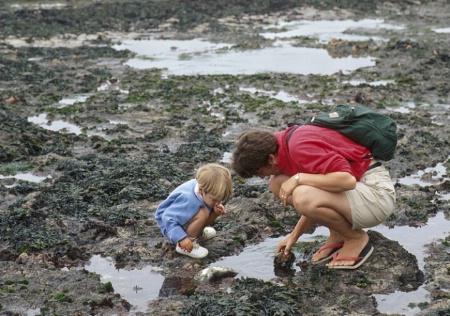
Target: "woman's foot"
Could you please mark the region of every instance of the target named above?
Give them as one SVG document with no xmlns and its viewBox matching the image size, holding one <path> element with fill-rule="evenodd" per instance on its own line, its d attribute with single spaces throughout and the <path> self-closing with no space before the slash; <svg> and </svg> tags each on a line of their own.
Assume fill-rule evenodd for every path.
<svg viewBox="0 0 450 316">
<path fill-rule="evenodd" d="M 373 251 L 373 246 L 369 244 L 369 237 L 366 232 L 362 231 L 360 238 L 346 240 L 344 245 L 338 253 L 334 254 L 332 261 L 327 264 L 328 267 L 338 269 L 354 269 L 358 267 L 370 256 Z"/>
<path fill-rule="evenodd" d="M 344 244 L 343 242 L 340 242 L 336 243 L 325 243 L 325 245 L 321 246 L 317 252 L 313 255 L 311 260 L 313 264 L 318 264 L 326 261 L 332 258 L 334 254 L 340 250 L 343 246 Z"/>
<path fill-rule="evenodd" d="M 319 248 L 319 250 L 314 253 L 311 259 L 311 260 L 313 264 L 317 264 L 328 260 L 332 258 L 333 254 L 340 250 L 340 248 L 342 248 L 344 239 L 340 234 L 335 231 L 330 229 L 330 234 L 324 245 Z"/>
</svg>

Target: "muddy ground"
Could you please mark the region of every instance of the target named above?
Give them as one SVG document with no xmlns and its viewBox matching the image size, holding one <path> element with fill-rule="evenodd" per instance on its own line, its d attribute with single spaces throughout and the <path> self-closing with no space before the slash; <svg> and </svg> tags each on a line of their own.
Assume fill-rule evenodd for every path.
<svg viewBox="0 0 450 316">
<path fill-rule="evenodd" d="M 19 2 L 0 1 L 0 174 L 6 175 L 29 171 L 49 178 L 39 184 L 6 178 L 0 181 L 0 315 L 27 315 L 27 310 L 36 310 L 42 315 L 128 315 L 131 307 L 110 285 L 101 283 L 100 276 L 82 269 L 94 254 L 114 258 L 117 269 L 134 269 L 150 265 L 160 267 L 167 278 L 188 282 L 175 295 L 150 302 L 147 315 L 381 315 L 371 294 L 413 290 L 426 283 L 430 292 L 431 302 L 417 302 L 422 310 L 421 315 L 450 315 L 449 237 L 431 244 L 424 271 L 419 270 L 416 258 L 397 243 L 375 232 L 369 231 L 376 250 L 366 264 L 356 271 L 335 271 L 300 260 L 301 272 L 279 276 L 276 284 L 255 279 L 228 279 L 211 283 L 191 282 L 195 273 L 222 257 L 237 254 L 247 245 L 289 233 L 298 217 L 294 210 L 282 207 L 269 193 L 264 185 L 253 184 L 234 177 L 235 193 L 227 205 L 228 214 L 214 223 L 219 236 L 206 244 L 211 254 L 202 261 L 180 256 L 162 238 L 152 215 L 158 203 L 176 186 L 193 176 L 195 168 L 202 163 L 221 160 L 225 152 L 230 152 L 239 134 L 248 129 L 261 128 L 275 131 L 284 127 L 288 121 L 305 119 L 332 104 L 355 101 L 387 113 L 397 120 L 399 131 L 397 156 L 386 164 L 395 180 L 443 162 L 449 170 L 450 34 L 433 32 L 432 28 L 449 28 L 450 1 L 261 1 L 69 1 L 45 7 Z M 128 51 L 116 51 L 110 46 L 126 38 L 152 33 L 168 38 L 209 38 L 234 43 L 233 49 L 257 49 L 273 43 L 257 35 L 263 26 L 276 20 L 323 19 L 347 19 L 378 18 L 407 26 L 395 32 L 381 29 L 371 32 L 389 39 L 383 43 L 337 41 L 323 46 L 308 38 L 297 38 L 300 46 L 327 48 L 332 56 L 374 56 L 377 60 L 376 66 L 358 70 L 348 75 L 337 73 L 331 76 L 283 74 L 185 76 L 162 77 L 160 69 L 138 70 L 123 66 L 123 62 L 134 55 Z M 398 199 L 396 211 L 386 223 L 393 228 L 404 225 L 425 226 L 428 219 L 440 211 L 449 216 L 448 201 L 436 199 L 436 193 L 449 194 L 449 181 L 427 187 L 397 185 Z M 26 118 L 43 113 L 53 120 L 61 119 L 81 126 L 84 132 L 80 135 L 49 131 L 28 122 Z M 277 91 L 281 90 L 311 102 L 303 106 L 241 91 L 245 86 Z M 80 92 L 92 94 L 85 102 L 58 108 L 58 100 Z M 343 82 L 355 78 L 371 81 L 394 80 L 395 84 L 376 86 L 365 84 L 354 86 Z M 406 113 L 387 111 L 385 107 L 398 107 L 411 101 L 418 105 Z M 109 81 L 118 84 L 128 95 L 114 89 L 98 91 L 97 87 Z M 92 130 L 101 130 L 104 136 L 89 136 Z M 112 125 L 108 120 L 122 120 L 130 123 Z M 319 245 L 301 245 L 311 252 Z M 224 113 L 223 117 L 211 116 L 215 110 Z"/>
</svg>

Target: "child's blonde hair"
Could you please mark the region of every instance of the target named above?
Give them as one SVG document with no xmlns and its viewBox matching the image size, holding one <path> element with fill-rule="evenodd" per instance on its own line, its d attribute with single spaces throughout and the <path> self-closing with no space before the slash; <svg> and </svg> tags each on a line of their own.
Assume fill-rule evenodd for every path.
<svg viewBox="0 0 450 316">
<path fill-rule="evenodd" d="M 223 202 L 228 200 L 231 196 L 233 191 L 232 184 L 232 177 L 230 171 L 222 165 L 212 163 L 201 166 L 197 171 L 196 176 L 196 180 L 198 181 L 198 185 L 205 193 L 210 194 L 213 198 Z"/>
</svg>

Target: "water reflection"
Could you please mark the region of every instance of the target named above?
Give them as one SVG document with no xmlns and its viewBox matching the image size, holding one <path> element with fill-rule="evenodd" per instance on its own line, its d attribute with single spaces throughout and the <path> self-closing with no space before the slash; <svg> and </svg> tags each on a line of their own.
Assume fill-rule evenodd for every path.
<svg viewBox="0 0 450 316">
<path fill-rule="evenodd" d="M 320 21 L 312 21 L 308 20 L 285 22 L 280 22 L 275 25 L 270 25 L 264 28 L 268 30 L 276 32 L 268 32 L 260 34 L 264 37 L 271 39 L 280 38 L 289 38 L 303 36 L 317 38 L 320 43 L 325 43 L 335 38 L 352 41 L 367 41 L 371 39 L 380 40 L 381 38 L 368 35 L 361 35 L 357 34 L 368 30 L 381 29 L 399 30 L 404 29 L 404 26 L 390 24 L 381 19 L 364 19 L 359 21 L 351 20 L 344 20 L 328 21 L 324 20 Z"/>
<path fill-rule="evenodd" d="M 116 269 L 111 258 L 103 258 L 97 255 L 91 258 L 89 265 L 85 266 L 86 270 L 97 273 L 101 276 L 101 283 L 111 282 L 112 285 L 116 293 L 118 293 L 132 305 L 135 311 L 146 311 L 147 302 L 156 298 L 157 298 L 160 293 L 160 289 L 165 281 L 165 277 L 158 273 L 157 269 L 151 266 L 147 266 L 141 269 L 129 270 L 122 270 Z"/>
<path fill-rule="evenodd" d="M 38 125 L 48 130 L 55 131 L 63 133 L 73 133 L 79 135 L 82 131 L 80 127 L 76 125 L 68 123 L 64 121 L 60 120 L 56 120 L 52 121 L 47 119 L 47 114 L 43 113 L 44 114 L 40 114 L 37 116 L 29 117 L 28 120 L 30 122 Z"/>
<path fill-rule="evenodd" d="M 395 81 L 393 80 L 383 80 L 368 82 L 366 80 L 356 79 L 352 79 L 354 80 L 344 81 L 343 82 L 343 83 L 347 83 L 353 86 L 358 86 L 362 84 L 366 84 L 372 86 L 385 86 L 389 84 L 395 84 Z"/>
<path fill-rule="evenodd" d="M 441 184 L 450 179 L 447 173 L 446 162 L 443 163 L 439 163 L 434 167 L 429 167 L 423 170 L 420 170 L 415 174 L 398 179 L 398 183 L 410 186 L 411 185 L 418 185 L 422 187 L 428 186 L 432 184 L 436 185 L 437 184 Z M 449 156 L 447 160 L 450 160 L 450 156 Z M 441 195 L 438 192 L 437 195 Z"/>
<path fill-rule="evenodd" d="M 159 291 L 159 297 L 169 297 L 175 295 L 180 295 L 178 294 L 187 295 L 193 288 L 194 284 L 194 280 L 186 278 L 179 277 L 173 276 L 175 277 L 166 277 L 163 282 Z"/>
<path fill-rule="evenodd" d="M 92 95 L 90 94 L 76 94 L 78 95 L 69 96 L 59 101 L 58 103 L 60 106 L 58 107 L 63 107 L 77 103 L 83 103 Z"/>
<path fill-rule="evenodd" d="M 30 172 L 26 173 L 21 173 L 13 175 L 5 176 L 0 174 L 0 180 L 3 179 L 13 179 L 20 180 L 37 183 L 44 181 L 45 179 L 52 178 L 51 175 L 45 176 L 37 176 L 33 174 Z"/>
<path fill-rule="evenodd" d="M 277 92 L 275 91 L 269 91 L 255 88 L 247 87 L 240 87 L 239 90 L 242 91 L 250 92 L 251 94 L 266 95 L 267 95 L 272 98 L 280 100 L 287 103 L 288 102 L 292 102 L 300 104 L 306 104 L 312 101 L 302 100 L 282 90 Z"/>
<path fill-rule="evenodd" d="M 217 52 L 212 49 L 205 51 L 189 51 L 189 47 L 193 46 L 190 41 L 166 40 L 170 44 L 165 46 L 180 47 L 187 57 L 182 58 L 169 48 L 166 53 L 160 56 L 155 54 L 154 50 L 158 47 L 161 40 L 155 40 L 133 41 L 125 41 L 120 45 L 113 47 L 119 50 L 127 49 L 137 53 L 145 46 L 145 54 L 128 60 L 125 64 L 131 67 L 141 69 L 157 68 L 164 69 L 166 74 L 175 75 L 202 75 L 225 74 L 232 75 L 266 73 L 264 72 L 330 75 L 340 71 L 347 73 L 363 67 L 370 67 L 375 65 L 375 58 L 370 57 L 353 58 L 355 57 L 332 58 L 325 49 L 286 46 L 282 47 L 270 47 L 263 49 L 245 51 L 229 50 L 225 53 L 223 51 Z"/>
<path fill-rule="evenodd" d="M 277 245 L 284 237 L 284 236 L 277 238 L 269 238 L 258 244 L 247 246 L 239 255 L 224 258 L 209 265 L 212 266 L 220 266 L 230 268 L 235 270 L 239 273 L 237 277 L 247 277 L 261 279 L 265 281 L 269 281 L 275 278 L 281 271 L 275 271 L 273 262 L 275 255 L 275 250 Z M 297 257 L 297 261 L 302 259 L 301 253 L 294 250 L 293 253 Z M 293 268 L 294 272 L 300 271 L 300 268 L 294 264 Z"/>
<path fill-rule="evenodd" d="M 329 75 L 340 71 L 346 73 L 364 67 L 369 67 L 375 65 L 375 60 L 369 57 L 361 58 L 348 57 L 342 58 L 332 58 L 325 49 L 298 47 L 294 44 L 296 37 L 302 36 L 314 38 L 320 43 L 326 43 L 333 39 L 338 39 L 354 41 L 366 41 L 370 40 L 379 41 L 385 40 L 384 38 L 373 36 L 373 32 L 381 29 L 398 30 L 404 29 L 404 26 L 389 24 L 380 19 L 366 19 L 358 21 L 350 20 L 328 21 L 315 21 L 303 20 L 287 22 L 282 21 L 272 25 L 265 26 L 260 35 L 271 40 L 275 40 L 272 47 L 244 51 L 234 50 L 232 44 L 211 42 L 201 39 L 183 40 L 148 38 L 124 41 L 120 44 L 112 46 L 118 50 L 127 49 L 139 55 L 127 61 L 126 65 L 139 69 L 154 68 L 164 69 L 166 74 L 179 75 L 193 75 L 228 74 L 235 75 L 267 72 Z"/>
<path fill-rule="evenodd" d="M 450 28 L 436 28 L 438 29 L 433 29 L 434 32 L 439 33 L 450 33 Z"/>
</svg>

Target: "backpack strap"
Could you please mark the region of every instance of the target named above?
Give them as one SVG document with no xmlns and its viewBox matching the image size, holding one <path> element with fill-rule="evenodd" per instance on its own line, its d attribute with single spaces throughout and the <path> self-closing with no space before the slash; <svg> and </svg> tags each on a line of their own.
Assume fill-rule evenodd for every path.
<svg viewBox="0 0 450 316">
<path fill-rule="evenodd" d="M 287 123 L 288 127 L 290 127 L 295 126 L 289 130 L 286 136 L 286 147 L 289 152 L 289 150 L 288 143 L 290 138 L 292 134 L 297 128 L 301 126 L 301 124 L 297 123 Z"/>
</svg>

